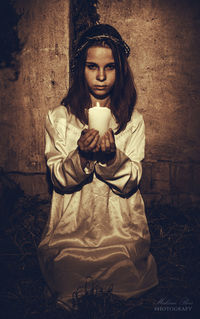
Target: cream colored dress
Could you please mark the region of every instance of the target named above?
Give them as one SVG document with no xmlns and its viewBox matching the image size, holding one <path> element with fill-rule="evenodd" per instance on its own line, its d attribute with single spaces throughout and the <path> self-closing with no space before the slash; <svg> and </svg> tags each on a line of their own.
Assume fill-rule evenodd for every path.
<svg viewBox="0 0 200 319">
<path fill-rule="evenodd" d="M 125 130 L 115 136 L 117 154 L 115 162 L 109 166 L 95 162 L 92 167 L 82 170 L 77 149 L 77 142 L 83 129 L 88 127 L 71 115 L 64 106 L 60 106 L 49 111 L 46 122 L 46 148 L 45 152 L 54 188 L 49 218 L 38 251 L 40 263 L 43 274 L 50 289 L 63 304 L 69 302 L 75 290 L 83 288 L 88 281 L 96 283 L 105 290 L 112 286 L 112 293 L 125 298 L 139 295 L 158 284 L 156 264 L 153 257 L 149 252 L 150 236 L 145 213 L 144 204 L 138 186 L 141 178 L 142 170 L 140 161 L 144 158 L 144 151 L 145 141 L 143 116 L 138 112 L 134 110 L 131 121 L 127 125 Z M 116 130 L 116 123 L 113 117 L 110 124 L 114 131 Z"/>
</svg>

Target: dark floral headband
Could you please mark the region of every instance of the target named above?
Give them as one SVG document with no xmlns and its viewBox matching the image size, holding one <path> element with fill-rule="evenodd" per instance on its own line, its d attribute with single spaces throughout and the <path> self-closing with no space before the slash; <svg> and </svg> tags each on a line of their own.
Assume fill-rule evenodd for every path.
<svg viewBox="0 0 200 319">
<path fill-rule="evenodd" d="M 121 39 L 119 39 L 110 35 L 102 34 L 103 35 L 99 35 L 87 37 L 85 38 L 85 42 L 80 46 L 77 49 L 75 55 L 75 57 L 79 56 L 80 53 L 90 41 L 95 41 L 110 40 L 122 48 L 127 58 L 129 56 L 130 52 L 130 47 Z"/>
<path fill-rule="evenodd" d="M 74 71 L 76 67 L 78 59 L 79 59 L 81 53 L 87 45 L 91 42 L 97 41 L 109 40 L 112 42 L 121 49 L 124 53 L 127 58 L 130 54 L 130 48 L 126 43 L 121 37 L 119 34 L 118 37 L 114 34 L 112 35 L 106 32 L 102 32 L 101 34 L 91 35 L 87 35 L 83 36 L 76 46 L 75 52 L 71 66 L 72 71 Z"/>
</svg>

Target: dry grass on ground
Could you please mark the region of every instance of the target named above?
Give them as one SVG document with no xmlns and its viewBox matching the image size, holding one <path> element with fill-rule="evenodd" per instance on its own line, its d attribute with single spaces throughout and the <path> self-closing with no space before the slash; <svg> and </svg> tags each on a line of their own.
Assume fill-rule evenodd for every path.
<svg viewBox="0 0 200 319">
<path fill-rule="evenodd" d="M 86 319 L 122 319 L 171 318 L 196 318 L 198 307 L 199 288 L 198 276 L 200 266 L 198 255 L 200 208 L 188 208 L 178 209 L 171 207 L 153 207 L 147 211 L 147 216 L 152 239 L 151 250 L 157 262 L 160 284 L 155 288 L 140 298 L 123 301 L 113 296 L 111 292 L 105 292 L 98 287 L 86 291 L 85 296 L 80 299 L 78 293 L 74 295 L 74 308 L 70 314 L 59 308 L 52 299 L 46 299 L 44 293 L 44 282 L 40 272 L 36 252 L 47 217 L 49 210 L 50 203 L 37 197 L 30 197 L 24 194 L 14 182 L 1 172 L 0 186 L 1 194 L 1 221 L 0 225 L 1 231 L 0 239 L 1 291 L 0 299 L 2 304 L 0 310 L 2 319 L 55 319 Z M 171 309 L 166 309 L 167 305 L 158 304 L 161 299 L 175 303 Z M 191 307 L 190 310 L 183 307 Z"/>
</svg>

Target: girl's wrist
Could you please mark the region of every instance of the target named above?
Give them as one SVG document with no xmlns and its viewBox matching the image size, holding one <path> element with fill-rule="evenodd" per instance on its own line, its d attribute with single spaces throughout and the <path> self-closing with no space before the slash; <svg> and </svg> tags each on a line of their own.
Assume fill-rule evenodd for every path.
<svg viewBox="0 0 200 319">
<path fill-rule="evenodd" d="M 116 157 L 116 151 L 113 155 L 113 156 L 109 161 L 108 159 L 107 166 L 108 166 L 112 165 L 115 161 Z"/>
<path fill-rule="evenodd" d="M 84 158 L 82 156 L 81 157 L 79 153 L 80 160 L 81 166 L 83 170 L 84 170 L 87 165 L 87 163 L 88 161 Z"/>
<path fill-rule="evenodd" d="M 80 155 L 80 161 L 82 170 L 87 174 L 91 174 L 92 173 L 94 169 L 94 165 L 95 165 L 93 161 L 87 160 L 84 158 L 83 159 Z"/>
<path fill-rule="evenodd" d="M 93 157 L 92 152 L 88 152 L 81 150 L 79 146 L 77 147 L 79 155 L 79 156 L 87 160 L 93 160 Z"/>
<path fill-rule="evenodd" d="M 111 165 L 115 162 L 116 156 L 116 150 L 115 152 L 109 153 L 102 153 L 102 158 L 100 158 L 99 163 L 102 164 L 106 164 L 106 166 L 110 166 Z"/>
<path fill-rule="evenodd" d="M 92 157 L 90 153 L 88 152 L 86 152 L 82 151 L 78 146 L 78 151 L 80 159 L 81 166 L 83 170 L 86 168 L 88 168 L 89 169 L 91 165 L 90 165 L 92 161 Z"/>
</svg>

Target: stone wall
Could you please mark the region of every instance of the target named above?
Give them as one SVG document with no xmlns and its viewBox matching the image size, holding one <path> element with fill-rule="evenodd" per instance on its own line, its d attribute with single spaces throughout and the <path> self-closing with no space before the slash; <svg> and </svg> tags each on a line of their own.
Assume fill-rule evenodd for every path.
<svg viewBox="0 0 200 319">
<path fill-rule="evenodd" d="M 66 93 L 69 81 L 69 1 L 63 0 L 15 0 L 15 6 L 16 10 L 21 16 L 18 26 L 18 35 L 20 40 L 23 45 L 23 50 L 18 58 L 19 62 L 19 77 L 17 81 L 10 80 L 14 77 L 12 69 L 8 68 L 0 70 L 1 85 L 0 90 L 1 128 L 1 136 L 0 155 L 0 165 L 10 176 L 16 180 L 27 193 L 32 194 L 38 193 L 43 194 L 47 193 L 47 185 L 45 177 L 46 167 L 44 156 L 44 121 L 47 110 L 59 104 L 61 100 Z"/>
<path fill-rule="evenodd" d="M 146 160 L 143 164 L 143 176 L 141 184 L 141 190 L 147 207 L 151 207 L 154 205 L 167 205 L 175 207 L 192 207 L 199 206 L 200 200 L 200 164 L 192 162 L 179 162 L 158 160 L 154 161 Z"/>
<path fill-rule="evenodd" d="M 199 168 L 200 160 L 200 149 L 199 141 L 200 133 L 199 126 L 200 110 L 199 106 L 200 98 L 200 74 L 199 59 L 200 39 L 199 35 L 200 29 L 200 6 L 199 1 L 175 0 L 166 1 L 162 0 L 114 0 L 110 1 L 104 0 L 99 0 L 98 11 L 101 23 L 109 23 L 118 29 L 124 39 L 131 46 L 131 54 L 129 61 L 133 71 L 138 94 L 137 109 L 143 114 L 146 126 L 146 158 L 143 164 L 144 170 L 141 188 L 147 205 L 153 205 L 151 203 L 177 205 L 196 205 L 200 198 L 200 172 Z"/>
</svg>

